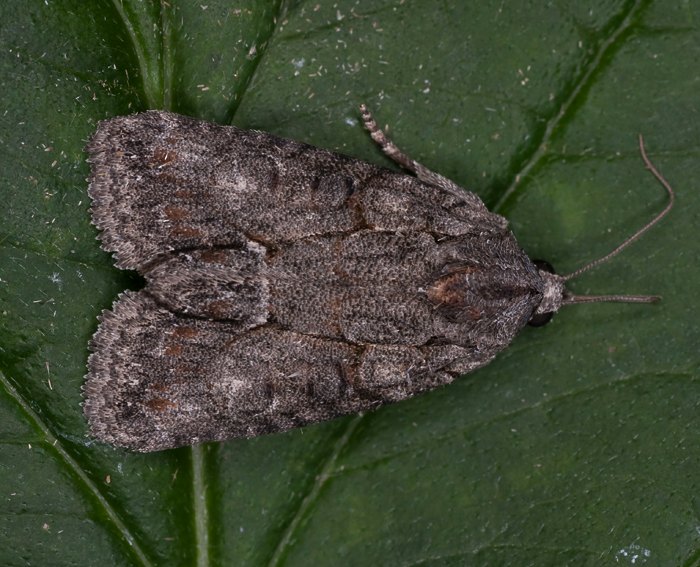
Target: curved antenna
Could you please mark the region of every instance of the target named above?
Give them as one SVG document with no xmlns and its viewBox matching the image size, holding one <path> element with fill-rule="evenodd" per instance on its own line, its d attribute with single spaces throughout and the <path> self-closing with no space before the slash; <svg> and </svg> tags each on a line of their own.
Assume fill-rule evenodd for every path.
<svg viewBox="0 0 700 567">
<path fill-rule="evenodd" d="M 653 219 L 625 240 L 613 250 L 604 256 L 589 263 L 569 274 L 562 277 L 564 281 L 568 281 L 597 266 L 610 260 L 635 241 L 664 218 L 672 209 L 675 199 L 675 193 L 668 182 L 649 159 L 646 152 L 642 135 L 640 133 L 639 138 L 640 153 L 646 167 L 666 190 L 669 196 L 669 201 L 665 208 Z M 627 296 L 623 295 L 601 296 L 581 296 L 571 295 L 563 301 L 568 304 L 589 302 L 606 301 L 650 303 L 659 300 L 660 296 Z"/>
</svg>

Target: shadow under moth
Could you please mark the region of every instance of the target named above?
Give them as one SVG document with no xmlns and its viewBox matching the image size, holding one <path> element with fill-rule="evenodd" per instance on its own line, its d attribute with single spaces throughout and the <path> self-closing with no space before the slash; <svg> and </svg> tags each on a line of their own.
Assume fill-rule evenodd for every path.
<svg viewBox="0 0 700 567">
<path fill-rule="evenodd" d="M 565 282 L 615 255 L 670 212 L 674 193 L 640 148 L 645 164 L 668 191 L 669 201 L 663 212 L 609 254 L 566 276 L 553 274 L 546 263 L 535 263 L 521 250 L 502 216 L 491 213 L 477 196 L 404 155 L 386 136 L 363 105 L 363 123 L 382 150 L 415 177 L 267 133 L 222 126 L 162 111 L 150 111 L 100 122 L 87 147 L 91 169 L 89 189 L 93 222 L 101 231 L 102 248 L 113 253 L 118 268 L 138 271 L 147 280 L 144 290 L 123 292 L 110 310 L 103 312 L 92 342 L 84 391 L 84 410 L 93 436 L 101 441 L 144 453 L 210 441 L 272 433 L 379 407 L 436 388 L 490 362 L 526 324 L 542 324 L 563 305 L 593 301 L 652 302 L 655 296 L 577 296 L 565 289 Z"/>
</svg>

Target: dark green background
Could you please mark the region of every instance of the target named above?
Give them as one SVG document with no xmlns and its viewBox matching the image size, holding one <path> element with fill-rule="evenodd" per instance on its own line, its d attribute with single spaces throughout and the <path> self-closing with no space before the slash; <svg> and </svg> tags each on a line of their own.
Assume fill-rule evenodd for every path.
<svg viewBox="0 0 700 567">
<path fill-rule="evenodd" d="M 0 6 L 0 194 L 0 564 L 5 565 L 526 565 L 700 565 L 700 386 L 698 356 L 700 65 L 700 3 L 661 1 L 548 2 L 369 0 L 243 2 L 10 0 Z M 100 250 L 88 211 L 84 144 L 99 119 L 151 108 L 165 108 L 216 121 L 254 127 L 388 165 L 358 123 L 358 103 L 366 102 L 407 152 L 482 196 L 489 207 L 508 217 L 519 241 L 532 257 L 548 259 L 564 273 L 607 251 L 664 207 L 665 195 L 638 158 L 637 133 L 644 133 L 650 155 L 678 191 L 678 205 L 667 220 L 618 258 L 571 284 L 577 293 L 659 293 L 665 299 L 657 306 L 602 304 L 566 308 L 544 329 L 526 329 L 492 365 L 443 389 L 363 417 L 353 417 L 281 435 L 148 455 L 133 455 L 91 442 L 80 407 L 88 341 L 97 326 L 96 315 L 139 278 L 113 268 L 110 256 Z"/>
</svg>

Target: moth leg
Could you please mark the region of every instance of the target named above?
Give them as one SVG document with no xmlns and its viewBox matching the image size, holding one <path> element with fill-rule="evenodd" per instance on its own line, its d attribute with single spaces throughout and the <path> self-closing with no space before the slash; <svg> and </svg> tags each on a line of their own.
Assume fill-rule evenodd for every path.
<svg viewBox="0 0 700 567">
<path fill-rule="evenodd" d="M 405 169 L 415 174 L 418 179 L 428 184 L 444 190 L 458 197 L 464 197 L 464 189 L 459 186 L 447 178 L 431 170 L 415 160 L 411 158 L 397 147 L 394 143 L 377 124 L 368 108 L 364 104 L 360 104 L 360 109 L 364 125 L 372 138 L 380 147 L 385 154 Z"/>
</svg>

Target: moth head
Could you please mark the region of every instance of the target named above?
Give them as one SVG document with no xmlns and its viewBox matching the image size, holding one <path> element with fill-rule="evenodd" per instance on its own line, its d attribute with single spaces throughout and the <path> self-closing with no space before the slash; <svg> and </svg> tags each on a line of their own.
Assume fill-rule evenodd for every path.
<svg viewBox="0 0 700 567">
<path fill-rule="evenodd" d="M 564 302 L 564 296 L 567 291 L 564 284 L 564 279 L 555 273 L 553 267 L 549 262 L 542 260 L 535 260 L 534 263 L 544 284 L 542 300 L 531 316 L 528 324 L 535 327 L 542 326 L 548 323 Z"/>
<path fill-rule="evenodd" d="M 547 261 L 537 260 L 533 262 L 537 267 L 543 283 L 543 289 L 542 300 L 531 316 L 528 324 L 535 327 L 542 326 L 548 323 L 561 306 L 583 303 L 602 302 L 651 303 L 661 300 L 661 296 L 639 295 L 576 295 L 566 288 L 566 281 L 570 278 L 555 273 L 551 265 Z"/>
<path fill-rule="evenodd" d="M 673 206 L 675 195 L 670 185 L 650 161 L 646 154 L 641 134 L 639 140 L 640 152 L 646 167 L 667 191 L 669 198 L 667 205 L 659 214 L 606 255 L 588 263 L 568 275 L 557 275 L 549 262 L 538 260 L 534 261 L 544 285 L 542 300 L 533 313 L 528 323 L 532 326 L 541 326 L 549 322 L 554 314 L 563 305 L 598 302 L 651 303 L 661 300 L 661 296 L 643 295 L 576 295 L 566 288 L 566 282 L 597 266 L 610 260 L 639 238 L 669 213 Z"/>
</svg>

